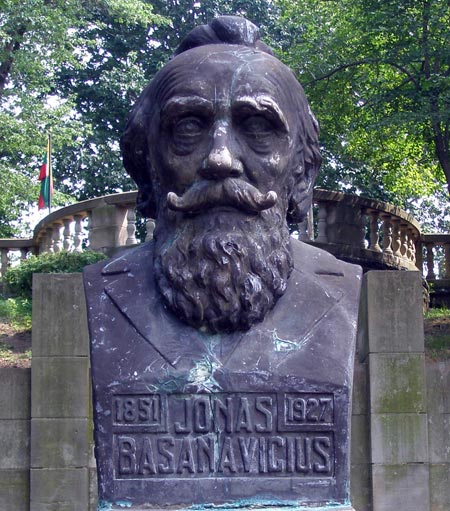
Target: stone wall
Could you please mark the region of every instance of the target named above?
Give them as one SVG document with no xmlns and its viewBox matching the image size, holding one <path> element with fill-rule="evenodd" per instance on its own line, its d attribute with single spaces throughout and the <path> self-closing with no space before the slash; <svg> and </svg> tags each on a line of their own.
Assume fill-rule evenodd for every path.
<svg viewBox="0 0 450 511">
<path fill-rule="evenodd" d="M 30 399 L 31 377 L 31 370 L 18 368 L 1 368 L 0 373 L 0 510 L 21 511 L 28 510 L 29 496 L 30 444 L 30 422 L 31 404 Z"/>
<path fill-rule="evenodd" d="M 352 503 L 355 511 L 449 511 L 450 505 L 450 362 L 425 361 L 423 339 L 421 280 L 417 272 L 370 272 L 364 277 L 353 401 L 352 434 Z M 33 308 L 33 354 L 32 371 L 24 369 L 2 369 L 0 375 L 0 510 L 17 511 L 94 511 L 96 506 L 90 399 L 88 344 L 85 306 L 81 274 L 67 275 L 35 275 Z"/>
</svg>

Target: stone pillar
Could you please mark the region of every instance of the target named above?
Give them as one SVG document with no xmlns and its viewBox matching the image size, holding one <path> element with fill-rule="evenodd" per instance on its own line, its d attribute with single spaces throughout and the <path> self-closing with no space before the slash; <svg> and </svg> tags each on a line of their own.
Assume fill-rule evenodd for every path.
<svg viewBox="0 0 450 511">
<path fill-rule="evenodd" d="M 90 230 L 89 247 L 93 250 L 100 251 L 107 253 L 112 249 L 126 244 L 127 236 L 127 208 L 118 206 L 105 204 L 92 210 L 90 217 Z"/>
<path fill-rule="evenodd" d="M 33 347 L 32 370 L 30 511 L 87 511 L 89 503 L 89 446 L 91 438 L 88 339 L 85 300 L 81 274 L 35 274 L 33 282 Z"/>
<path fill-rule="evenodd" d="M 422 306 L 423 302 L 421 277 L 419 272 L 387 272 L 369 272 L 364 278 L 360 316 L 359 340 L 360 346 L 360 361 L 367 364 L 370 425 L 371 490 L 373 495 L 373 511 L 430 511 L 427 417 L 426 407 L 424 342 Z"/>
</svg>

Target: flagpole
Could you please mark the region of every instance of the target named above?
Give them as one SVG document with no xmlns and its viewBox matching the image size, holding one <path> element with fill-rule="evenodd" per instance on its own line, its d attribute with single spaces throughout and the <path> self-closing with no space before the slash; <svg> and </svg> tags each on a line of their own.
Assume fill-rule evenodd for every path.
<svg viewBox="0 0 450 511">
<path fill-rule="evenodd" d="M 51 151 L 52 153 L 51 140 L 51 134 L 52 133 L 48 132 L 48 169 L 49 173 L 48 196 L 49 197 L 48 202 L 48 207 L 49 215 L 51 212 L 52 190 L 53 179 L 52 176 Z"/>
</svg>

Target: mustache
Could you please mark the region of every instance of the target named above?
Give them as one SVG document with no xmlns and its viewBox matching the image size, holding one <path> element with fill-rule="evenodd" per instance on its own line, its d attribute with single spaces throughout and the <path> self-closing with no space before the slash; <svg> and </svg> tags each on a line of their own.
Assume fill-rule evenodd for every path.
<svg viewBox="0 0 450 511">
<path fill-rule="evenodd" d="M 228 178 L 218 181 L 210 181 L 204 180 L 193 184 L 181 197 L 173 192 L 169 192 L 166 199 L 168 207 L 172 210 L 187 213 L 197 213 L 215 207 L 225 207 L 229 206 L 248 213 L 258 213 L 274 206 L 278 199 L 276 191 L 270 191 L 264 194 L 255 187 L 249 183 L 240 179 L 232 178 Z"/>
</svg>

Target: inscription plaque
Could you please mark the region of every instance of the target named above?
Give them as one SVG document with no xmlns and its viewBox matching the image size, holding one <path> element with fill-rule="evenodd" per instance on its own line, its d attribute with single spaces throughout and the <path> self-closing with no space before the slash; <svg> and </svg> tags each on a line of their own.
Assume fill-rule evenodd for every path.
<svg viewBox="0 0 450 511">
<path fill-rule="evenodd" d="M 210 477 L 263 476 L 290 477 L 294 475 L 308 477 L 333 477 L 335 457 L 334 450 L 334 407 L 332 394 L 290 393 L 281 394 L 235 393 L 219 393 L 212 395 L 155 394 L 139 395 L 117 395 L 113 397 L 111 414 L 113 422 L 113 449 L 115 464 L 115 478 L 157 478 L 184 477 Z"/>
</svg>

